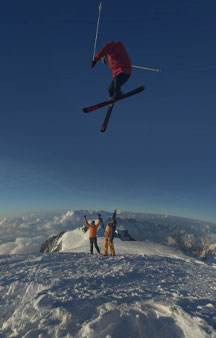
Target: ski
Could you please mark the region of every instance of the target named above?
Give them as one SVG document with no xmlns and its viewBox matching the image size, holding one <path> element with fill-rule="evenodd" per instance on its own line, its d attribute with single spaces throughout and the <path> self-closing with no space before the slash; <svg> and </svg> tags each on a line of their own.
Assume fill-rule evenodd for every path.
<svg viewBox="0 0 216 338">
<path fill-rule="evenodd" d="M 105 132 L 110 118 L 112 112 L 113 106 L 114 108 L 114 103 L 110 103 L 112 104 L 109 104 L 109 107 L 106 114 L 105 119 L 103 123 L 101 128 L 101 132 Z"/>
<path fill-rule="evenodd" d="M 118 99 L 113 102 L 114 103 L 118 101 L 129 97 L 133 95 L 137 94 L 141 92 L 145 89 L 145 86 L 140 86 L 142 87 L 139 87 L 134 90 L 128 92 L 124 94 Z M 105 101 L 104 101 L 100 103 L 95 105 L 84 108 L 83 107 L 83 112 L 88 113 L 90 112 L 106 106 L 110 104 L 109 102 Z"/>
</svg>

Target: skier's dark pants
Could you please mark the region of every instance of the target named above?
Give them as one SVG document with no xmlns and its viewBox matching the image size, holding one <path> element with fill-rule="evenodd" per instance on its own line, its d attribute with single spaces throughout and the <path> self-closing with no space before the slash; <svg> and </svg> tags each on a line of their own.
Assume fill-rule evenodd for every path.
<svg viewBox="0 0 216 338">
<path fill-rule="evenodd" d="M 122 73 L 120 73 L 120 74 L 113 78 L 113 79 L 108 89 L 108 90 L 110 97 L 112 97 L 117 98 L 120 94 L 121 96 L 121 86 L 129 80 L 130 74 Z"/>
<path fill-rule="evenodd" d="M 93 238 L 89 238 L 90 242 L 90 253 L 93 253 L 93 243 L 98 253 L 100 253 L 100 250 L 97 244 L 97 237 Z"/>
</svg>

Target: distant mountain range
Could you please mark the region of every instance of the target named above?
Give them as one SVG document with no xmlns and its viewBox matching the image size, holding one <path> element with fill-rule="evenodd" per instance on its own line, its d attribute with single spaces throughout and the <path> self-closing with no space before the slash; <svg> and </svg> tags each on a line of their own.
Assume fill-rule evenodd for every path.
<svg viewBox="0 0 216 338">
<path fill-rule="evenodd" d="M 118 212 L 117 219 L 117 227 L 116 236 L 125 241 L 149 241 L 176 247 L 184 252 L 193 256 L 202 258 L 203 260 L 210 259 L 216 259 L 216 225 L 208 222 L 180 217 L 139 213 Z M 89 221 L 96 220 L 98 217 L 98 212 L 102 215 L 105 224 L 109 221 L 112 215 L 111 213 L 105 211 L 91 211 L 83 210 L 81 211 L 68 211 L 60 217 L 63 225 L 67 224 L 68 230 L 79 228 L 81 232 L 86 230 L 83 226 L 83 216 L 86 215 Z M 59 232 L 59 235 L 52 236 L 42 245 L 40 251 L 43 252 L 56 252 L 61 251 L 61 238 L 66 230 Z M 103 236 L 103 229 L 99 229 L 98 236 Z"/>
</svg>

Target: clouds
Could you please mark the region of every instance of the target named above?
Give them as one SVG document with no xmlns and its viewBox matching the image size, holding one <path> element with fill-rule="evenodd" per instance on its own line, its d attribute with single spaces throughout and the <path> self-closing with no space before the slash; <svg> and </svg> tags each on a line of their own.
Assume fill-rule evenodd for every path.
<svg viewBox="0 0 216 338">
<path fill-rule="evenodd" d="M 69 211 L 68 212 L 55 216 L 51 215 L 45 216 L 32 215 L 20 217 L 9 221 L 5 218 L 0 221 L 0 254 L 20 254 L 25 253 L 38 252 L 43 241 L 54 234 L 56 234 L 64 229 L 65 230 L 73 229 L 73 225 L 72 218 L 73 212 Z"/>
<path fill-rule="evenodd" d="M 40 248 L 42 242 L 44 238 L 41 236 L 37 236 L 39 237 L 29 238 L 16 238 L 16 240 L 14 241 L 8 242 L 4 244 L 0 245 L 0 255 L 7 254 L 25 254 L 29 253 L 38 252 Z"/>
<path fill-rule="evenodd" d="M 41 244 L 50 237 L 58 234 L 62 231 L 72 230 L 79 226 L 83 226 L 83 215 L 88 215 L 90 220 L 97 218 L 97 211 L 88 211 L 86 210 L 76 211 L 69 210 L 61 213 L 57 212 L 54 214 L 39 214 L 41 215 L 33 214 L 24 216 L 10 220 L 6 218 L 0 220 L 0 255 L 7 254 L 18 254 L 39 252 Z M 104 215 L 109 215 L 109 213 L 104 213 Z"/>
<path fill-rule="evenodd" d="M 59 214 L 56 211 L 56 215 L 37 215 L 33 214 L 26 216 L 21 217 L 10 220 L 4 219 L 0 220 L 0 243 L 14 241 L 18 238 L 35 238 L 39 236 L 46 236 L 44 237 L 50 236 L 53 234 L 57 234 L 58 232 L 66 229 L 70 230 L 74 228 L 74 220 L 71 219 L 72 212 L 68 212 Z"/>
</svg>

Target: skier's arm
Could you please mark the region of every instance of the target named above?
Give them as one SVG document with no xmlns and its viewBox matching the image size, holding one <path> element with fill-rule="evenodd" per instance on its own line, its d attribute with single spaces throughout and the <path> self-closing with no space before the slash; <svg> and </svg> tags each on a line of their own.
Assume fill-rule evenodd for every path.
<svg viewBox="0 0 216 338">
<path fill-rule="evenodd" d="M 98 218 L 99 216 L 101 227 L 102 225 L 103 230 L 105 230 L 105 226 L 103 220 L 101 216 L 102 215 L 98 213 Z"/>
<path fill-rule="evenodd" d="M 98 228 L 101 222 L 100 218 L 99 217 L 97 224 L 96 223 L 96 228 Z"/>
<path fill-rule="evenodd" d="M 115 208 L 112 218 L 115 222 L 116 216 L 116 214 L 117 210 Z"/>
<path fill-rule="evenodd" d="M 104 223 L 102 218 L 100 218 L 101 222 L 101 225 L 105 231 L 105 228 Z"/>
<path fill-rule="evenodd" d="M 111 229 L 111 235 L 110 240 L 111 244 L 114 238 L 115 231 L 116 227 L 114 225 Z"/>
<path fill-rule="evenodd" d="M 90 227 L 90 225 L 87 221 L 87 219 L 85 215 L 84 217 L 84 221 L 86 226 L 89 227 Z"/>
<path fill-rule="evenodd" d="M 110 48 L 110 43 L 106 43 L 108 44 L 105 44 L 103 48 L 95 55 L 94 61 L 97 62 L 104 56 L 108 54 L 110 50 L 111 46 Z"/>
<path fill-rule="evenodd" d="M 112 219 L 114 222 L 114 223 L 111 228 L 111 235 L 110 242 L 114 241 L 113 240 L 116 228 L 116 224 L 115 226 L 116 220 L 116 214 L 117 210 L 115 209 L 113 214 Z"/>
</svg>

